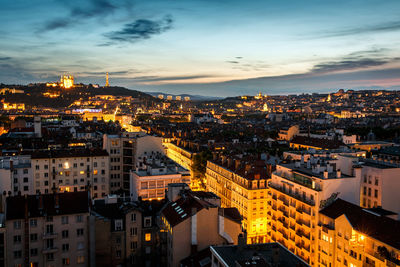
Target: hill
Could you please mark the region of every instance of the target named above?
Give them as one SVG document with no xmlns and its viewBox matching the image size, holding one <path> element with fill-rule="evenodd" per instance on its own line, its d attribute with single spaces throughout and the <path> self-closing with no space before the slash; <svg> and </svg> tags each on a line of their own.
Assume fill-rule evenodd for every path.
<svg viewBox="0 0 400 267">
<path fill-rule="evenodd" d="M 56 87 L 48 87 L 44 84 L 16 85 L 7 85 L 1 84 L 0 88 L 12 88 L 24 90 L 24 93 L 0 95 L 0 99 L 4 99 L 5 102 L 16 103 L 25 103 L 26 106 L 38 106 L 56 108 L 60 108 L 68 106 L 77 100 L 86 100 L 93 96 L 98 95 L 130 96 L 138 99 L 149 104 L 160 101 L 150 95 L 136 90 L 132 90 L 122 87 L 104 87 L 96 88 L 90 85 L 78 85 L 73 88 L 67 89 Z M 50 98 L 43 95 L 46 92 L 58 94 L 61 96 L 55 98 Z"/>
</svg>

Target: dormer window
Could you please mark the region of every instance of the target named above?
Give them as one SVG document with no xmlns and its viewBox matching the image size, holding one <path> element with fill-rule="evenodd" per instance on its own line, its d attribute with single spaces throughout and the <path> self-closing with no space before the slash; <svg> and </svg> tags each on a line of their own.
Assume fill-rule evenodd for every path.
<svg viewBox="0 0 400 267">
<path fill-rule="evenodd" d="M 123 228 L 123 223 L 121 219 L 117 220 L 115 220 L 115 231 L 121 231 Z"/>
</svg>

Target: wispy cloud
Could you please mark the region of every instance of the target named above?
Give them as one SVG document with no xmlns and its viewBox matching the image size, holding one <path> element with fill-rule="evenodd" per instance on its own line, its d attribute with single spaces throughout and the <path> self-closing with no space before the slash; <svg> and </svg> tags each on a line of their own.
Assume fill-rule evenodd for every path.
<svg viewBox="0 0 400 267">
<path fill-rule="evenodd" d="M 115 31 L 104 34 L 105 37 L 114 42 L 137 42 L 137 41 L 151 38 L 152 36 L 161 34 L 171 29 L 173 24 L 173 17 L 169 15 L 160 20 L 139 19 L 132 22 L 124 25 L 122 29 L 118 31 Z"/>
<path fill-rule="evenodd" d="M 357 69 L 361 69 L 371 67 L 380 66 L 388 63 L 392 61 L 391 60 L 383 59 L 363 58 L 365 59 L 351 60 L 344 60 L 328 62 L 317 64 L 312 68 L 311 72 L 313 73 L 328 72 L 343 71 Z"/>
<path fill-rule="evenodd" d="M 204 78 L 216 77 L 212 75 L 183 75 L 181 76 L 146 76 L 136 77 L 131 80 L 133 80 L 137 82 L 158 82 L 175 81 L 188 80 L 192 80 Z"/>
<path fill-rule="evenodd" d="M 68 11 L 68 15 L 59 17 L 44 22 L 44 24 L 38 29 L 38 33 L 71 27 L 90 19 L 94 18 L 103 19 L 114 14 L 117 9 L 125 10 L 130 10 L 133 6 L 133 1 L 127 0 L 122 0 L 118 2 L 118 6 L 109 0 L 88 0 L 84 1 L 58 1 L 65 5 Z"/>
<path fill-rule="evenodd" d="M 328 31 L 318 34 L 319 37 L 337 37 L 353 35 L 365 34 L 378 33 L 390 32 L 395 31 L 399 31 L 400 29 L 400 21 L 391 21 L 393 22 L 388 22 L 380 24 L 363 26 L 364 27 L 356 27 L 344 29 L 340 30 Z"/>
<path fill-rule="evenodd" d="M 0 57 L 0 61 L 7 61 L 13 59 L 10 57 L 5 56 L 7 57 Z"/>
</svg>

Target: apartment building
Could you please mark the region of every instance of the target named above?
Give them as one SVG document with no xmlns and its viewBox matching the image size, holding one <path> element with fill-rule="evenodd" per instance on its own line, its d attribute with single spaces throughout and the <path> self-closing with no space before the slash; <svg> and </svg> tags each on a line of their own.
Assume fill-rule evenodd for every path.
<svg viewBox="0 0 400 267">
<path fill-rule="evenodd" d="M 130 171 L 135 169 L 136 163 L 139 158 L 145 157 L 148 153 L 155 152 L 164 153 L 164 149 L 162 145 L 162 139 L 158 137 L 150 136 L 143 132 L 124 132 L 118 135 L 109 135 L 105 134 L 103 137 L 103 149 L 107 151 L 110 155 L 109 162 L 110 160 L 110 189 L 111 193 L 116 193 L 121 191 L 129 192 L 130 188 Z"/>
<path fill-rule="evenodd" d="M 33 187 L 35 192 L 45 194 L 55 191 L 64 192 L 86 191 L 90 188 L 91 198 L 103 197 L 109 193 L 109 155 L 105 150 L 97 149 L 72 149 L 68 150 L 48 150 L 31 152 L 31 161 L 33 181 Z"/>
<path fill-rule="evenodd" d="M 361 174 L 361 184 L 360 205 L 366 208 L 381 207 L 387 210 L 400 214 L 400 196 L 398 190 L 400 187 L 400 181 L 399 177 L 400 169 L 400 165 L 380 161 L 364 159 L 360 163 L 362 167 Z M 400 220 L 400 215 L 398 217 Z"/>
<path fill-rule="evenodd" d="M 335 202 L 320 211 L 319 216 L 318 233 L 317 237 L 318 247 L 318 254 L 315 259 L 319 266 L 340 266 L 359 267 L 363 266 L 370 267 L 400 266 L 400 231 L 395 229 L 400 229 L 400 222 L 386 217 L 338 198 Z"/>
<path fill-rule="evenodd" d="M 331 158 L 317 158 L 311 157 L 307 163 L 297 162 L 293 162 L 277 165 L 276 171 L 272 173 L 272 178 L 270 183 L 270 187 L 272 199 L 268 208 L 271 212 L 269 218 L 271 226 L 269 234 L 269 239 L 280 243 L 312 266 L 317 266 L 317 246 L 316 242 L 319 210 L 334 200 L 338 196 L 359 205 L 361 168 L 356 165 L 347 172 L 341 170 L 341 161 Z"/>
<path fill-rule="evenodd" d="M 271 166 L 266 164 L 264 161 L 247 162 L 243 159 L 237 159 L 224 157 L 207 162 L 206 176 L 207 182 L 207 191 L 212 192 L 221 198 L 221 207 L 233 207 L 238 209 L 243 218 L 242 223 L 243 227 L 247 232 L 248 243 L 264 243 L 267 239 L 268 224 L 267 219 L 267 210 L 266 203 L 268 200 L 268 196 L 269 189 L 267 184 L 271 170 Z"/>
<path fill-rule="evenodd" d="M 176 267 L 180 266 L 180 261 L 212 245 L 237 244 L 238 235 L 241 233 L 241 217 L 236 208 L 222 208 L 206 200 L 199 197 L 199 195 L 191 195 L 190 192 L 183 195 L 175 201 L 170 203 L 162 210 L 161 217 L 163 228 L 167 233 L 167 267 Z"/>
<path fill-rule="evenodd" d="M 190 177 L 190 172 L 160 153 L 152 153 L 138 160 L 136 169 L 131 171 L 131 188 L 130 193 L 132 200 L 137 201 L 139 197 L 143 200 L 162 199 L 165 197 L 165 193 L 168 187 L 168 184 L 175 183 L 184 183 L 190 185 L 191 180 Z"/>
<path fill-rule="evenodd" d="M 87 191 L 81 192 L 61 193 L 37 195 L 14 196 L 7 198 L 6 207 L 6 254 L 7 266 L 32 266 L 36 267 L 41 266 L 89 266 L 89 204 L 90 206 L 89 196 Z"/>
<path fill-rule="evenodd" d="M 95 248 L 96 266 L 116 266 L 120 265 L 129 266 L 134 266 L 139 264 L 140 260 L 142 228 L 142 212 L 140 208 L 133 203 L 121 203 L 116 196 L 108 196 L 107 198 L 95 201 L 92 212 L 95 218 L 94 224 L 95 232 Z"/>
<path fill-rule="evenodd" d="M 18 156 L 8 156 L 0 157 L 0 192 L 6 192 L 11 195 L 26 194 L 34 194 L 34 189 L 32 175 L 31 163 L 31 159 L 30 155 L 20 155 Z"/>
<path fill-rule="evenodd" d="M 166 155 L 175 162 L 191 172 L 191 177 L 193 180 L 194 176 L 192 169 L 193 159 L 196 154 L 189 151 L 176 145 L 176 144 L 168 142 L 169 143 L 165 143 L 166 149 Z"/>
</svg>

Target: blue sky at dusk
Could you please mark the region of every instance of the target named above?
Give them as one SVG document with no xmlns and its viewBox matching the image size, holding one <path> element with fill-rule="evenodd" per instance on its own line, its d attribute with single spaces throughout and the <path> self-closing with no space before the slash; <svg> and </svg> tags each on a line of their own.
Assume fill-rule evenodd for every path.
<svg viewBox="0 0 400 267">
<path fill-rule="evenodd" d="M 104 84 L 105 71 L 110 73 L 110 83 L 144 91 L 156 91 L 218 96 L 228 96 L 261 92 L 269 94 L 331 91 L 340 88 L 387 88 L 400 89 L 400 1 L 316 1 L 312 0 L 300 1 L 172 0 L 129 1 L 125 0 L 45 0 L 41 1 L 3 0 L 0 12 L 0 82 L 22 84 L 57 80 L 61 73 L 72 73 L 78 82 Z"/>
</svg>

